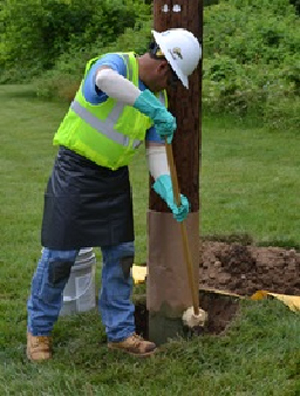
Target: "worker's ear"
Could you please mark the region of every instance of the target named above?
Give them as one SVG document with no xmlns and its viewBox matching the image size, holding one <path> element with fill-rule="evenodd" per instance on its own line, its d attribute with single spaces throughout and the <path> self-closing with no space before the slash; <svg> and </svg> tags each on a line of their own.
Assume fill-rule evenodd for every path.
<svg viewBox="0 0 300 396">
<path fill-rule="evenodd" d="M 160 60 L 157 67 L 157 70 L 159 74 L 164 75 L 168 72 L 169 68 L 169 64 L 168 64 L 167 60 L 163 59 L 164 60 Z"/>
</svg>

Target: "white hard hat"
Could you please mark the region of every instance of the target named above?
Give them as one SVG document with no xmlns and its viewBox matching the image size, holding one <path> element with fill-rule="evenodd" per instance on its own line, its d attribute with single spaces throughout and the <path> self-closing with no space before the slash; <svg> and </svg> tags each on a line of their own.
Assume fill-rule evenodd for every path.
<svg viewBox="0 0 300 396">
<path fill-rule="evenodd" d="M 196 37 L 192 33 L 185 29 L 181 28 L 175 28 L 160 33 L 156 31 L 152 30 L 152 33 L 157 44 L 159 46 L 165 57 L 185 87 L 189 88 L 188 77 L 196 69 L 202 54 L 201 47 Z"/>
</svg>

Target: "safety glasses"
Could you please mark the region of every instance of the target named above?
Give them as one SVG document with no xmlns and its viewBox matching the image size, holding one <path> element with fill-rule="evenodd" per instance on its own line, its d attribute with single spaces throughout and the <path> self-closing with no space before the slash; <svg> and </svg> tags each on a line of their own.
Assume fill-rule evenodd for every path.
<svg viewBox="0 0 300 396">
<path fill-rule="evenodd" d="M 162 52 L 160 48 L 156 42 L 153 42 L 150 44 L 149 51 L 153 58 L 158 59 L 165 59 L 164 53 Z"/>
</svg>

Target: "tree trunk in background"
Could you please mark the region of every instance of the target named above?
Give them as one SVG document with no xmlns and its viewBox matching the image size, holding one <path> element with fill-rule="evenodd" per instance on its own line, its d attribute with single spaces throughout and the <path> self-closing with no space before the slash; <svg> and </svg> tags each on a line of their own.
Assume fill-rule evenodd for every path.
<svg viewBox="0 0 300 396">
<path fill-rule="evenodd" d="M 148 265 L 147 306 L 149 310 L 149 330 L 150 338 L 159 344 L 163 343 L 169 338 L 182 333 L 182 324 L 181 317 L 182 313 L 191 303 L 191 296 L 186 274 L 186 267 L 182 249 L 182 240 L 179 227 L 167 206 L 151 187 L 154 180 L 150 180 L 150 200 L 148 218 Z M 186 222 L 188 234 L 195 270 L 194 275 L 199 285 L 199 174 L 201 146 L 201 82 L 202 60 L 199 66 L 189 79 L 189 91 L 180 82 L 176 88 L 168 90 L 169 104 L 169 109 L 177 120 L 177 129 L 172 143 L 174 156 L 181 193 L 187 196 L 191 205 L 191 211 Z M 178 27 L 185 28 L 190 31 L 202 42 L 203 0 L 154 0 L 154 29 L 159 32 Z"/>
</svg>

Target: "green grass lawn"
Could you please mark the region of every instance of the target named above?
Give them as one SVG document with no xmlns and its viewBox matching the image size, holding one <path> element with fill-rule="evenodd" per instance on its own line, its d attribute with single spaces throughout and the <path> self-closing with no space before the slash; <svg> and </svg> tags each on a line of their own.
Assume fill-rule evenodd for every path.
<svg viewBox="0 0 300 396">
<path fill-rule="evenodd" d="M 246 128 L 243 123 L 237 124 L 229 123 L 225 120 L 209 120 L 204 125 L 203 138 L 202 189 L 201 193 L 202 201 L 203 234 L 248 234 L 260 245 L 300 246 L 300 214 L 298 209 L 300 204 L 299 194 L 300 188 L 299 170 L 300 166 L 300 158 L 298 154 L 300 147 L 300 134 L 286 131 L 276 132 L 268 132 L 261 128 Z"/>
<path fill-rule="evenodd" d="M 38 101 L 30 92 L 29 87 L 13 86 L 1 86 L 0 90 L 1 140 L 0 170 L 1 174 L 0 207 L 1 212 L 0 299 L 0 395 L 41 395 L 45 396 L 70 395 L 105 395 L 144 396 L 148 395 L 237 396 L 300 396 L 300 316 L 290 311 L 278 301 L 242 302 L 240 313 L 225 335 L 196 337 L 190 340 L 176 339 L 162 346 L 152 359 L 138 360 L 107 350 L 104 330 L 96 311 L 59 319 L 54 331 L 55 359 L 42 365 L 28 363 L 25 356 L 26 328 L 26 303 L 32 275 L 40 254 L 40 225 L 45 185 L 50 172 L 56 151 L 52 144 L 53 135 L 67 109 L 67 105 Z M 287 131 L 269 133 L 262 129 L 223 119 L 203 119 L 203 154 L 201 176 L 202 236 L 214 235 L 249 234 L 256 243 L 300 247 L 299 187 L 299 151 L 300 135 Z M 135 210 L 137 262 L 145 261 L 147 248 L 145 215 L 148 204 L 148 174 L 142 148 L 131 167 Z"/>
</svg>

